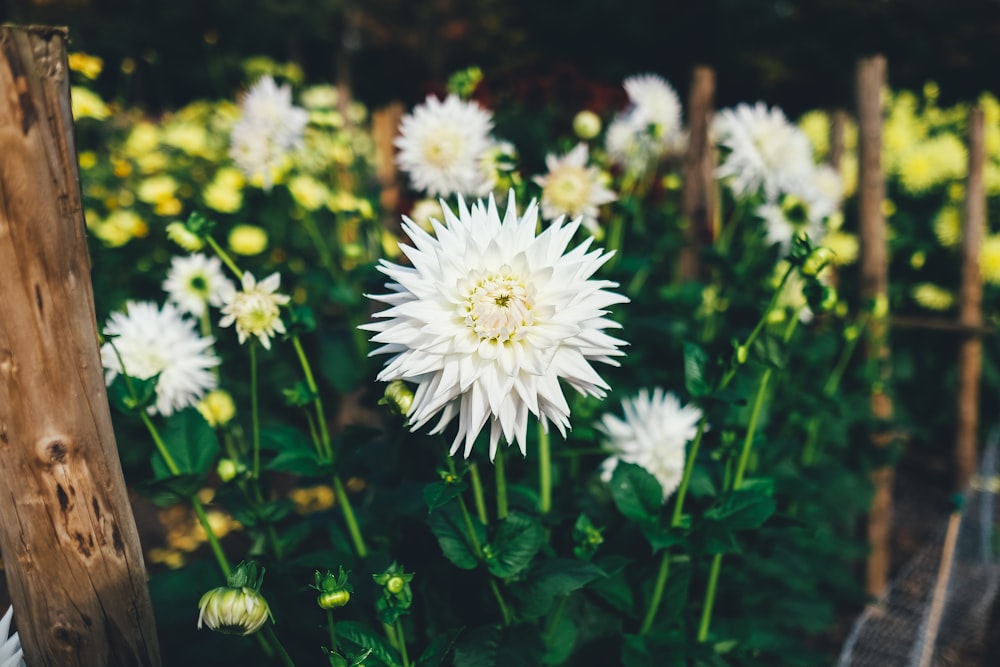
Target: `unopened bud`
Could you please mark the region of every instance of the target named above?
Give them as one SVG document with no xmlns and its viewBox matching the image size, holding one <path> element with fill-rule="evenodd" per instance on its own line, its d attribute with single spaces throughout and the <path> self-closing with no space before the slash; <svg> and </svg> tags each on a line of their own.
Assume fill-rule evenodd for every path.
<svg viewBox="0 0 1000 667">
<path fill-rule="evenodd" d="M 402 380 L 395 380 L 387 385 L 383 398 L 379 400 L 379 404 L 385 405 L 398 414 L 403 415 L 407 415 L 412 405 L 414 395 L 412 390 Z"/>
<path fill-rule="evenodd" d="M 222 482 L 226 483 L 233 480 L 239 472 L 239 466 L 237 462 L 231 459 L 226 458 L 222 458 L 217 465 L 216 471 L 219 478 Z"/>
<path fill-rule="evenodd" d="M 172 222 L 167 225 L 166 232 L 169 239 L 185 250 L 192 252 L 197 252 L 203 248 L 204 242 L 202 238 L 187 229 L 184 223 L 180 222 Z"/>
<path fill-rule="evenodd" d="M 594 138 L 600 133 L 602 126 L 600 117 L 592 111 L 584 110 L 576 114 L 573 120 L 573 128 L 578 137 L 584 140 L 589 140 Z"/>
<path fill-rule="evenodd" d="M 746 364 L 748 357 L 748 348 L 744 345 L 740 345 L 736 351 L 736 359 L 739 364 Z"/>
<path fill-rule="evenodd" d="M 829 249 L 825 247 L 816 247 L 808 256 L 803 263 L 801 271 L 804 276 L 811 277 L 817 276 L 834 258 L 834 253 Z"/>
</svg>

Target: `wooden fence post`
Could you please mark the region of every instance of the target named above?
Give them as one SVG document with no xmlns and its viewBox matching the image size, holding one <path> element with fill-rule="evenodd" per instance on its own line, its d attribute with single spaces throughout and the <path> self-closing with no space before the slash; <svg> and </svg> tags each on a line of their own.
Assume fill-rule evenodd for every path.
<svg viewBox="0 0 1000 667">
<path fill-rule="evenodd" d="M 395 159 L 395 141 L 404 112 L 403 105 L 399 102 L 393 102 L 373 113 L 372 129 L 375 146 L 375 165 L 376 177 L 380 186 L 380 201 L 385 223 L 393 229 L 397 229 L 399 224 L 398 208 L 401 191 Z"/>
<path fill-rule="evenodd" d="M 983 175 L 985 155 L 984 138 L 984 116 L 982 108 L 974 107 L 969 113 L 969 164 L 966 189 L 966 204 L 963 231 L 963 260 L 960 296 L 959 324 L 976 330 L 982 326 L 982 289 L 979 266 L 979 253 L 985 233 L 986 203 Z M 980 380 L 982 363 L 982 340 L 978 334 L 970 334 L 960 338 L 958 361 L 959 377 L 955 460 L 957 490 L 964 490 L 977 467 Z"/>
<path fill-rule="evenodd" d="M 0 27 L 0 281 L 3 311 L 0 323 L 0 547 L 27 664 L 36 667 L 155 666 L 161 664 L 142 553 L 114 439 L 99 352 L 70 106 L 65 29 Z"/>
<path fill-rule="evenodd" d="M 873 418 L 885 423 L 893 417 L 893 406 L 885 385 L 889 381 L 888 289 L 888 263 L 885 222 L 881 207 L 885 196 L 885 182 L 881 162 L 882 105 L 881 97 L 886 78 L 886 59 L 880 55 L 859 60 L 857 72 L 859 136 L 859 208 L 861 288 L 863 301 L 875 304 L 866 334 L 866 357 L 876 370 L 872 385 L 871 406 Z M 868 519 L 868 537 L 871 550 L 867 561 L 866 592 L 874 597 L 882 594 L 886 588 L 890 563 L 890 549 L 893 473 L 892 466 L 885 465 L 872 472 L 874 496 Z M 870 440 L 875 447 L 885 447 L 892 441 L 886 427 L 877 427 Z"/>
<path fill-rule="evenodd" d="M 682 209 L 686 225 L 685 231 L 686 243 L 679 260 L 679 274 L 682 279 L 689 280 L 697 279 L 699 272 L 699 258 L 702 246 L 713 241 L 715 234 L 715 188 L 713 148 L 710 139 L 710 127 L 714 108 L 715 72 L 711 67 L 697 66 L 693 69 L 688 108 L 688 144 L 684 163 Z"/>
</svg>

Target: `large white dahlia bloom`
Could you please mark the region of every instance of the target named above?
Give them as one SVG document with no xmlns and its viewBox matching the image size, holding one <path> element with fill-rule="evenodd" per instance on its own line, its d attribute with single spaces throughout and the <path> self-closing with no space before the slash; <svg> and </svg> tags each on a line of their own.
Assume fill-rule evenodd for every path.
<svg viewBox="0 0 1000 667">
<path fill-rule="evenodd" d="M 390 306 L 375 315 L 376 321 L 361 328 L 375 332 L 372 341 L 383 344 L 371 354 L 392 354 L 377 379 L 384 381 L 403 380 L 418 385 L 407 416 L 414 431 L 439 416 L 431 433 L 441 432 L 457 417 L 459 427 L 450 451 L 453 455 L 463 446 L 467 458 L 479 433 L 489 423 L 491 460 L 502 437 L 525 453 L 529 413 L 539 418 L 546 429 L 551 421 L 563 435 L 569 425 L 569 408 L 559 380 L 583 394 L 603 397 L 608 387 L 591 365 L 593 361 L 615 365 L 624 342 L 604 332 L 620 326 L 608 317 L 608 306 L 629 301 L 626 297 L 608 290 L 618 284 L 591 278 L 612 254 L 590 249 L 591 238 L 567 252 L 567 247 L 581 222 L 558 220 L 537 236 L 538 210 L 534 200 L 519 218 L 512 191 L 502 218 L 493 197 L 470 206 L 460 199 L 457 214 L 444 205 L 445 224 L 433 220 L 433 236 L 405 217 L 403 227 L 414 246 L 401 245 L 412 268 L 383 261 L 379 269 L 395 282 L 387 283 L 390 294 L 369 296 Z"/>
</svg>

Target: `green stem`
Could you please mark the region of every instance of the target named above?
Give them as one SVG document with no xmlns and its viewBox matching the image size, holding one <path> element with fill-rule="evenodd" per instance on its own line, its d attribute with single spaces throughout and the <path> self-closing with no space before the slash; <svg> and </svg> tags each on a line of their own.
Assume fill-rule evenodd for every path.
<svg viewBox="0 0 1000 667">
<path fill-rule="evenodd" d="M 508 514 L 508 501 L 506 483 L 506 479 L 503 453 L 502 448 L 498 448 L 494 461 L 495 469 L 497 516 L 498 520 L 502 520 L 506 518 Z"/>
<path fill-rule="evenodd" d="M 707 418 L 703 415 L 698 424 L 698 429 L 689 449 L 682 478 L 678 488 L 674 509 L 671 522 L 671 528 L 680 525 L 683 514 L 683 505 L 698 452 L 705 430 L 707 423 Z"/>
<path fill-rule="evenodd" d="M 644 635 L 651 629 L 663 595 L 669 572 L 670 558 L 670 549 L 664 549 L 661 558 L 660 566 L 652 597 L 639 630 L 639 635 Z"/>
<path fill-rule="evenodd" d="M 328 460 L 332 460 L 333 456 L 331 441 L 322 402 L 310 364 L 302 346 L 301 341 L 298 335 L 292 335 L 291 340 L 302 369 L 308 388 L 312 395 L 320 437 L 321 450 L 319 452 L 321 456 L 325 456 Z"/>
<path fill-rule="evenodd" d="M 538 426 L 539 450 L 539 473 L 540 477 L 539 484 L 539 510 L 542 514 L 546 514 L 550 512 L 552 499 L 551 490 L 552 481 L 551 474 L 551 456 L 550 435 L 547 429 L 543 426 L 540 420 Z"/>
<path fill-rule="evenodd" d="M 550 644 L 552 640 L 555 630 L 568 602 L 569 594 L 560 596 L 560 601 L 552 615 L 551 615 L 547 624 L 545 638 L 546 644 Z"/>
<path fill-rule="evenodd" d="M 501 611 L 504 627 L 509 627 L 513 620 L 513 615 L 509 608 L 505 602 L 496 580 L 492 575 L 487 574 L 493 594 L 498 603 Z"/>
<path fill-rule="evenodd" d="M 330 651 L 338 651 L 338 642 L 333 614 L 332 610 L 326 610 L 327 618 L 327 626 L 330 645 Z"/>
<path fill-rule="evenodd" d="M 359 558 L 365 558 L 368 552 L 346 491 L 339 476 L 335 474 L 333 477 L 333 483 L 335 495 L 339 504 L 350 535 L 354 545 L 355 551 Z"/>
<path fill-rule="evenodd" d="M 212 236 L 208 235 L 204 239 L 212 249 L 226 265 L 235 275 L 238 279 L 242 280 L 243 272 L 236 264 L 228 253 L 216 242 Z"/>
<path fill-rule="evenodd" d="M 722 560 L 722 554 L 716 554 L 712 562 L 705 599 L 705 603 L 702 612 L 697 638 L 699 642 L 704 642 L 708 635 L 716 593 L 716 589 Z"/>
<path fill-rule="evenodd" d="M 250 361 L 251 387 L 251 407 L 252 429 L 252 454 L 253 458 L 252 477 L 255 481 L 259 478 L 260 468 L 260 436 L 259 417 L 256 343 L 252 340 L 249 345 Z"/>
<path fill-rule="evenodd" d="M 342 276 L 339 268 L 334 262 L 328 245 L 316 226 L 312 216 L 307 214 L 302 221 L 303 226 L 315 245 L 319 255 L 321 264 L 325 267 L 333 278 L 338 279 Z"/>
<path fill-rule="evenodd" d="M 383 628 L 387 638 L 391 646 L 398 651 L 399 649 L 399 644 L 397 639 L 395 630 L 394 626 L 387 623 L 383 623 Z"/>
<path fill-rule="evenodd" d="M 409 667 L 410 665 L 406 647 L 405 636 L 400 619 L 397 618 L 395 622 L 395 628 L 398 641 L 398 647 L 403 663 L 403 667 Z"/>
<path fill-rule="evenodd" d="M 474 462 L 469 465 L 470 476 L 472 483 L 473 497 L 479 519 L 484 525 L 488 525 L 489 521 L 485 501 L 485 497 L 480 475 L 478 469 L 478 464 Z M 451 456 L 447 457 L 451 463 Z"/>
</svg>

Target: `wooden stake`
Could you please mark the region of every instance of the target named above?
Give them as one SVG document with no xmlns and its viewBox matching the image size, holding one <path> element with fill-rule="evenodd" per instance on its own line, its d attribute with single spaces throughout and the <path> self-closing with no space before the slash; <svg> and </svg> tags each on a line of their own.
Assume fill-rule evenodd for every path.
<svg viewBox="0 0 1000 667">
<path fill-rule="evenodd" d="M 857 71 L 859 134 L 859 196 L 861 300 L 874 304 L 866 335 L 866 353 L 869 361 L 876 369 L 871 398 L 872 415 L 877 420 L 886 422 L 892 418 L 893 406 L 885 388 L 890 376 L 888 334 L 888 263 L 885 222 L 881 208 L 885 195 L 885 185 L 881 162 L 882 107 L 881 97 L 886 78 L 886 62 L 883 56 L 860 59 Z M 872 472 L 874 496 L 868 519 L 868 533 L 870 552 L 867 564 L 866 592 L 874 597 L 882 594 L 886 588 L 890 563 L 889 545 L 892 502 L 893 469 L 886 466 Z M 886 447 L 892 439 L 888 428 L 880 428 L 870 436 L 875 447 Z"/>
<path fill-rule="evenodd" d="M 982 307 L 982 287 L 979 268 L 979 254 L 985 233 L 986 203 L 983 174 L 985 157 L 984 138 L 984 114 L 980 107 L 969 110 L 969 165 L 966 189 L 966 204 L 963 231 L 963 257 L 959 323 L 968 328 L 981 328 L 983 323 Z M 963 490 L 975 471 L 977 462 L 980 380 L 982 365 L 982 339 L 977 336 L 967 336 L 959 342 L 958 366 L 959 376 L 955 461 L 956 465 L 956 489 Z"/>
<path fill-rule="evenodd" d="M 395 102 L 375 111 L 373 115 L 373 137 L 375 145 L 375 173 L 380 186 L 380 200 L 386 223 L 391 222 L 393 229 L 397 228 L 399 216 L 397 214 L 401 189 L 399 183 L 398 172 L 395 161 L 395 149 L 394 142 L 398 134 L 400 124 L 404 111 L 401 102 Z"/>
<path fill-rule="evenodd" d="M 950 516 L 937 577 L 927 620 L 926 632 L 922 638 L 918 667 L 929 667 L 934 656 L 936 640 L 940 629 L 940 624 L 948 589 L 961 521 L 962 515 L 961 511 L 956 511 Z"/>
<path fill-rule="evenodd" d="M 34 667 L 156 666 L 160 659 L 144 563 L 115 443 L 99 352 L 71 117 L 65 29 L 0 27 L 0 280 L 3 309 L 0 324 L 0 547 L 26 662 Z"/>
<path fill-rule="evenodd" d="M 714 194 L 715 188 L 713 149 L 709 135 L 714 106 L 715 74 L 712 68 L 705 66 L 697 66 L 693 69 L 691 88 L 688 106 L 688 122 L 689 136 L 684 165 L 682 203 L 683 214 L 687 225 L 685 229 L 686 242 L 679 261 L 679 274 L 682 279 L 692 280 L 698 277 L 700 248 L 712 243 L 716 235 Z"/>
<path fill-rule="evenodd" d="M 833 168 L 839 170 L 845 147 L 845 133 L 848 117 L 847 112 L 839 108 L 831 114 L 829 137 L 830 147 L 828 162 Z"/>
</svg>

